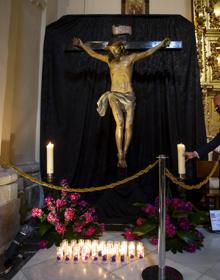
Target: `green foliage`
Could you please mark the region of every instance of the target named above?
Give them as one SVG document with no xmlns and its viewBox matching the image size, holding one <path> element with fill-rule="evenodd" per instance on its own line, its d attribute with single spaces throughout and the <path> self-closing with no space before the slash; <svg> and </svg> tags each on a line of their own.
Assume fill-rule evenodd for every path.
<svg viewBox="0 0 220 280">
<path fill-rule="evenodd" d="M 199 225 L 207 223 L 208 219 L 208 213 L 203 211 L 198 211 L 194 209 L 192 204 L 188 201 L 182 199 L 176 198 L 171 198 L 166 201 L 166 251 L 172 251 L 173 253 L 186 251 L 193 252 L 203 247 L 203 244 L 202 244 L 204 237 L 200 231 L 197 228 Z M 142 211 L 140 217 L 136 220 L 136 224 L 134 225 L 123 234 L 127 240 L 139 239 L 145 237 L 147 237 L 154 246 L 157 242 L 157 239 L 159 223 L 159 210 L 158 208 L 159 202 L 156 198 L 155 205 L 147 204 L 144 205 L 136 202 L 135 206 L 140 207 Z"/>
</svg>

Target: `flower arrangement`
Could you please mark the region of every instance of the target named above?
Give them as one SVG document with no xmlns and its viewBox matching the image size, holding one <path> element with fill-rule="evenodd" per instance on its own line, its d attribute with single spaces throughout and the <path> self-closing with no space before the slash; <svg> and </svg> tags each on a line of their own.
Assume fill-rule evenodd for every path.
<svg viewBox="0 0 220 280">
<path fill-rule="evenodd" d="M 196 211 L 193 207 L 192 203 L 179 198 L 166 198 L 166 218 L 165 222 L 166 230 L 166 249 L 167 251 L 171 250 L 173 253 L 186 251 L 189 252 L 194 252 L 199 249 L 204 245 L 202 243 L 204 238 L 203 234 L 196 228 L 199 225 L 206 222 L 208 217 L 207 213 L 202 211 Z M 153 245 L 157 245 L 158 241 L 159 210 L 159 198 L 156 198 L 155 205 L 149 204 L 140 204 L 136 203 L 135 205 L 141 208 L 141 216 L 137 218 L 136 225 L 126 230 L 123 234 L 125 239 L 129 240 L 140 239 L 144 237 L 150 238 L 148 239 Z"/>
<path fill-rule="evenodd" d="M 39 222 L 39 231 L 38 231 L 40 239 L 39 245 L 41 248 L 48 247 L 52 246 L 54 244 L 59 245 L 63 239 L 71 240 L 74 239 L 93 239 L 97 238 L 101 235 L 104 230 L 104 225 L 99 223 L 98 222 L 96 213 L 94 208 L 89 206 L 87 202 L 81 199 L 81 195 L 78 193 L 69 193 L 62 191 L 60 196 L 56 199 L 55 196 L 49 195 L 45 198 L 45 206 L 43 209 L 39 208 L 32 208 L 32 217 L 38 218 Z M 62 180 L 60 185 L 66 187 L 67 185 L 66 180 Z"/>
</svg>

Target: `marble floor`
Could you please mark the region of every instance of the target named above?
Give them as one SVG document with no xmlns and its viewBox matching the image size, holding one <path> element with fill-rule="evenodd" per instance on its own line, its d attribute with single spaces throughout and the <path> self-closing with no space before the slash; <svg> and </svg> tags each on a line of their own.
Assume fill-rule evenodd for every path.
<svg viewBox="0 0 220 280">
<path fill-rule="evenodd" d="M 124 264 L 105 264 L 99 263 L 95 264 L 90 262 L 74 264 L 56 263 L 55 257 L 56 253 L 55 245 L 49 249 L 39 250 L 20 270 L 11 280 L 69 280 L 82 280 L 86 279 L 95 280 L 107 279 L 124 280 L 137 280 L 142 279 L 141 273 L 145 267 L 158 264 L 157 248 L 144 239 L 143 242 L 145 246 L 145 255 L 144 259 L 131 262 Z M 202 228 L 203 235 L 205 235 L 204 248 L 195 253 L 179 253 L 175 254 L 168 252 L 166 254 L 166 265 L 170 266 L 178 270 L 183 276 L 185 280 L 215 280 L 220 279 L 220 233 L 211 233 Z M 120 232 L 105 232 L 101 239 L 108 240 L 122 240 L 123 238 Z"/>
</svg>

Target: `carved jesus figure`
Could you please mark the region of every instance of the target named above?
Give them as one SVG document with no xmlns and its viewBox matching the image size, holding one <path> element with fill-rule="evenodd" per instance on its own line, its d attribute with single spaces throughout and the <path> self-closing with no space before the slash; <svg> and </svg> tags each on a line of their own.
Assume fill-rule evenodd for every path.
<svg viewBox="0 0 220 280">
<path fill-rule="evenodd" d="M 132 85 L 132 76 L 134 63 L 151 55 L 158 50 L 169 45 L 171 40 L 167 37 L 156 46 L 152 48 L 142 52 L 127 54 L 125 48 L 125 42 L 121 41 L 113 41 L 108 43 L 105 49 L 108 51 L 108 55 L 104 55 L 92 50 L 89 46 L 85 44 L 78 38 L 73 38 L 73 45 L 81 48 L 89 55 L 94 58 L 106 63 L 109 67 L 111 80 L 111 90 L 102 94 L 97 103 L 97 110 L 100 116 L 104 116 L 109 103 L 116 123 L 115 137 L 118 154 L 118 162 L 117 166 L 121 168 L 127 168 L 126 156 L 130 142 L 131 142 L 133 127 L 133 123 L 135 104 L 135 94 Z"/>
</svg>

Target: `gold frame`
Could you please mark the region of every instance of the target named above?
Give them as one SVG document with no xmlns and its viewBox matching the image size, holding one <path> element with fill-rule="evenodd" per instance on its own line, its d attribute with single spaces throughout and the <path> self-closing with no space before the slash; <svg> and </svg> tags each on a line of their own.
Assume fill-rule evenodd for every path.
<svg viewBox="0 0 220 280">
<path fill-rule="evenodd" d="M 220 92 L 220 0 L 192 0 L 193 16 L 197 46 L 198 59 L 200 70 L 200 80 L 203 96 L 204 111 L 207 135 L 210 138 L 214 137 L 219 131 L 219 126 L 220 116 L 215 111 L 213 100 L 215 94 Z M 218 14 L 215 13 L 218 11 Z"/>
<path fill-rule="evenodd" d="M 129 14 L 133 15 L 138 14 L 149 14 L 149 0 L 121 0 L 121 13 L 124 14 Z"/>
</svg>

